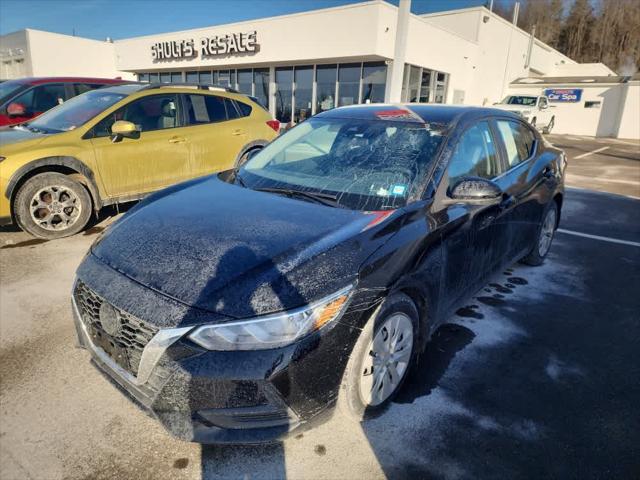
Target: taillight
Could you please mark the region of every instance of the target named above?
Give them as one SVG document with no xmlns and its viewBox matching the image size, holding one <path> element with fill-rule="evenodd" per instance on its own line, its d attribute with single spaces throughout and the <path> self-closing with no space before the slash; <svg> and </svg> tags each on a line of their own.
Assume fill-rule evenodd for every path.
<svg viewBox="0 0 640 480">
<path fill-rule="evenodd" d="M 265 123 L 274 130 L 274 131 L 279 132 L 280 126 L 280 122 L 277 120 L 270 120 Z"/>
</svg>

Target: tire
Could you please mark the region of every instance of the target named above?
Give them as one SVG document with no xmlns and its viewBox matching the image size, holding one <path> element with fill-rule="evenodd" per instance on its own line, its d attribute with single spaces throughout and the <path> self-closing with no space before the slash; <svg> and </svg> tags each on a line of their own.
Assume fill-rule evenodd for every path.
<svg viewBox="0 0 640 480">
<path fill-rule="evenodd" d="M 257 151 L 261 150 L 264 147 L 255 147 L 257 148 L 252 148 L 246 151 L 238 160 L 236 166 L 236 168 L 238 168 L 245 164 L 248 160 L 250 155 Z"/>
<path fill-rule="evenodd" d="M 358 338 L 350 356 L 343 378 L 338 399 L 338 407 L 348 417 L 357 421 L 376 416 L 383 412 L 401 388 L 416 358 L 419 321 L 418 311 L 412 300 L 406 294 L 398 293 L 392 295 L 385 300 L 373 318 L 369 320 Z M 378 367 L 382 380 L 379 390 L 380 396 L 369 392 L 369 386 L 374 387 L 375 379 L 373 360 L 374 343 L 385 338 L 386 331 L 386 338 L 397 339 L 396 346 L 402 341 L 402 349 L 395 351 L 396 356 L 402 351 L 401 357 L 404 361 L 390 362 L 391 366 L 395 362 L 396 382 L 392 381 L 391 369 L 383 370 L 384 366 Z M 369 398 L 365 398 L 367 394 L 362 392 L 368 392 Z M 408 340 L 409 332 L 412 337 Z M 396 330 L 392 330 L 395 324 Z"/>
<path fill-rule="evenodd" d="M 545 134 L 550 134 L 554 126 L 554 118 L 553 116 L 551 120 L 550 120 L 548 125 L 543 129 Z"/>
<path fill-rule="evenodd" d="M 535 266 L 541 265 L 548 254 L 557 225 L 558 213 L 558 208 L 556 202 L 552 200 L 546 210 L 538 229 L 538 234 L 535 245 L 529 254 L 522 259 L 522 262 L 528 265 Z"/>
<path fill-rule="evenodd" d="M 51 172 L 36 175 L 25 182 L 20 188 L 14 200 L 14 216 L 21 229 L 36 237 L 47 239 L 56 239 L 76 234 L 84 228 L 90 218 L 92 209 L 92 203 L 89 193 L 82 184 L 63 174 Z"/>
</svg>

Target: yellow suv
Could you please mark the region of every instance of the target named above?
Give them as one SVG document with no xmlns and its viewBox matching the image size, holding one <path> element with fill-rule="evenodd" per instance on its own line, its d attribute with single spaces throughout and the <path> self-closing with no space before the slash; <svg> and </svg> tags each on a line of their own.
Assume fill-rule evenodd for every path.
<svg viewBox="0 0 640 480">
<path fill-rule="evenodd" d="M 87 92 L 66 102 L 28 123 L 0 130 L 0 225 L 15 222 L 24 230 L 35 236 L 50 239 L 72 235 L 83 229 L 93 212 L 106 205 L 138 199 L 151 192 L 181 181 L 238 166 L 255 150 L 263 147 L 277 135 L 279 123 L 253 99 L 228 88 L 190 85 L 127 84 Z"/>
</svg>

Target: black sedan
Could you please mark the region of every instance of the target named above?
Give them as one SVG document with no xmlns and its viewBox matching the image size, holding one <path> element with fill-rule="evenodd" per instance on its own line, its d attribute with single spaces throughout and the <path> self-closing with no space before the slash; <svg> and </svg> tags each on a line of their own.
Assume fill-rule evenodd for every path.
<svg viewBox="0 0 640 480">
<path fill-rule="evenodd" d="M 358 420 L 380 411 L 394 398 L 416 357 L 439 324 L 446 320 L 457 303 L 483 286 L 491 274 L 518 260 L 537 266 L 544 260 L 559 222 L 564 190 L 565 155 L 544 141 L 540 134 L 514 114 L 494 109 L 407 104 L 347 107 L 325 112 L 288 131 L 237 169 L 184 183 L 152 195 L 114 224 L 93 246 L 79 268 L 72 296 L 79 342 L 90 351 L 98 367 L 178 438 L 205 443 L 269 441 L 316 422 L 337 403 Z"/>
</svg>

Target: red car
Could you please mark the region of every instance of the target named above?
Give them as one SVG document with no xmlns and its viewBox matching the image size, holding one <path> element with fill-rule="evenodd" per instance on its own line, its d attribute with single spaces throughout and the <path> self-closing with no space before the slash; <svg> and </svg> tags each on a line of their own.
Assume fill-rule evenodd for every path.
<svg viewBox="0 0 640 480">
<path fill-rule="evenodd" d="M 70 77 L 42 77 L 38 78 L 25 78 L 0 82 L 0 127 L 22 123 L 32 119 L 59 104 L 79 94 L 108 85 L 128 83 L 121 79 Z"/>
</svg>

